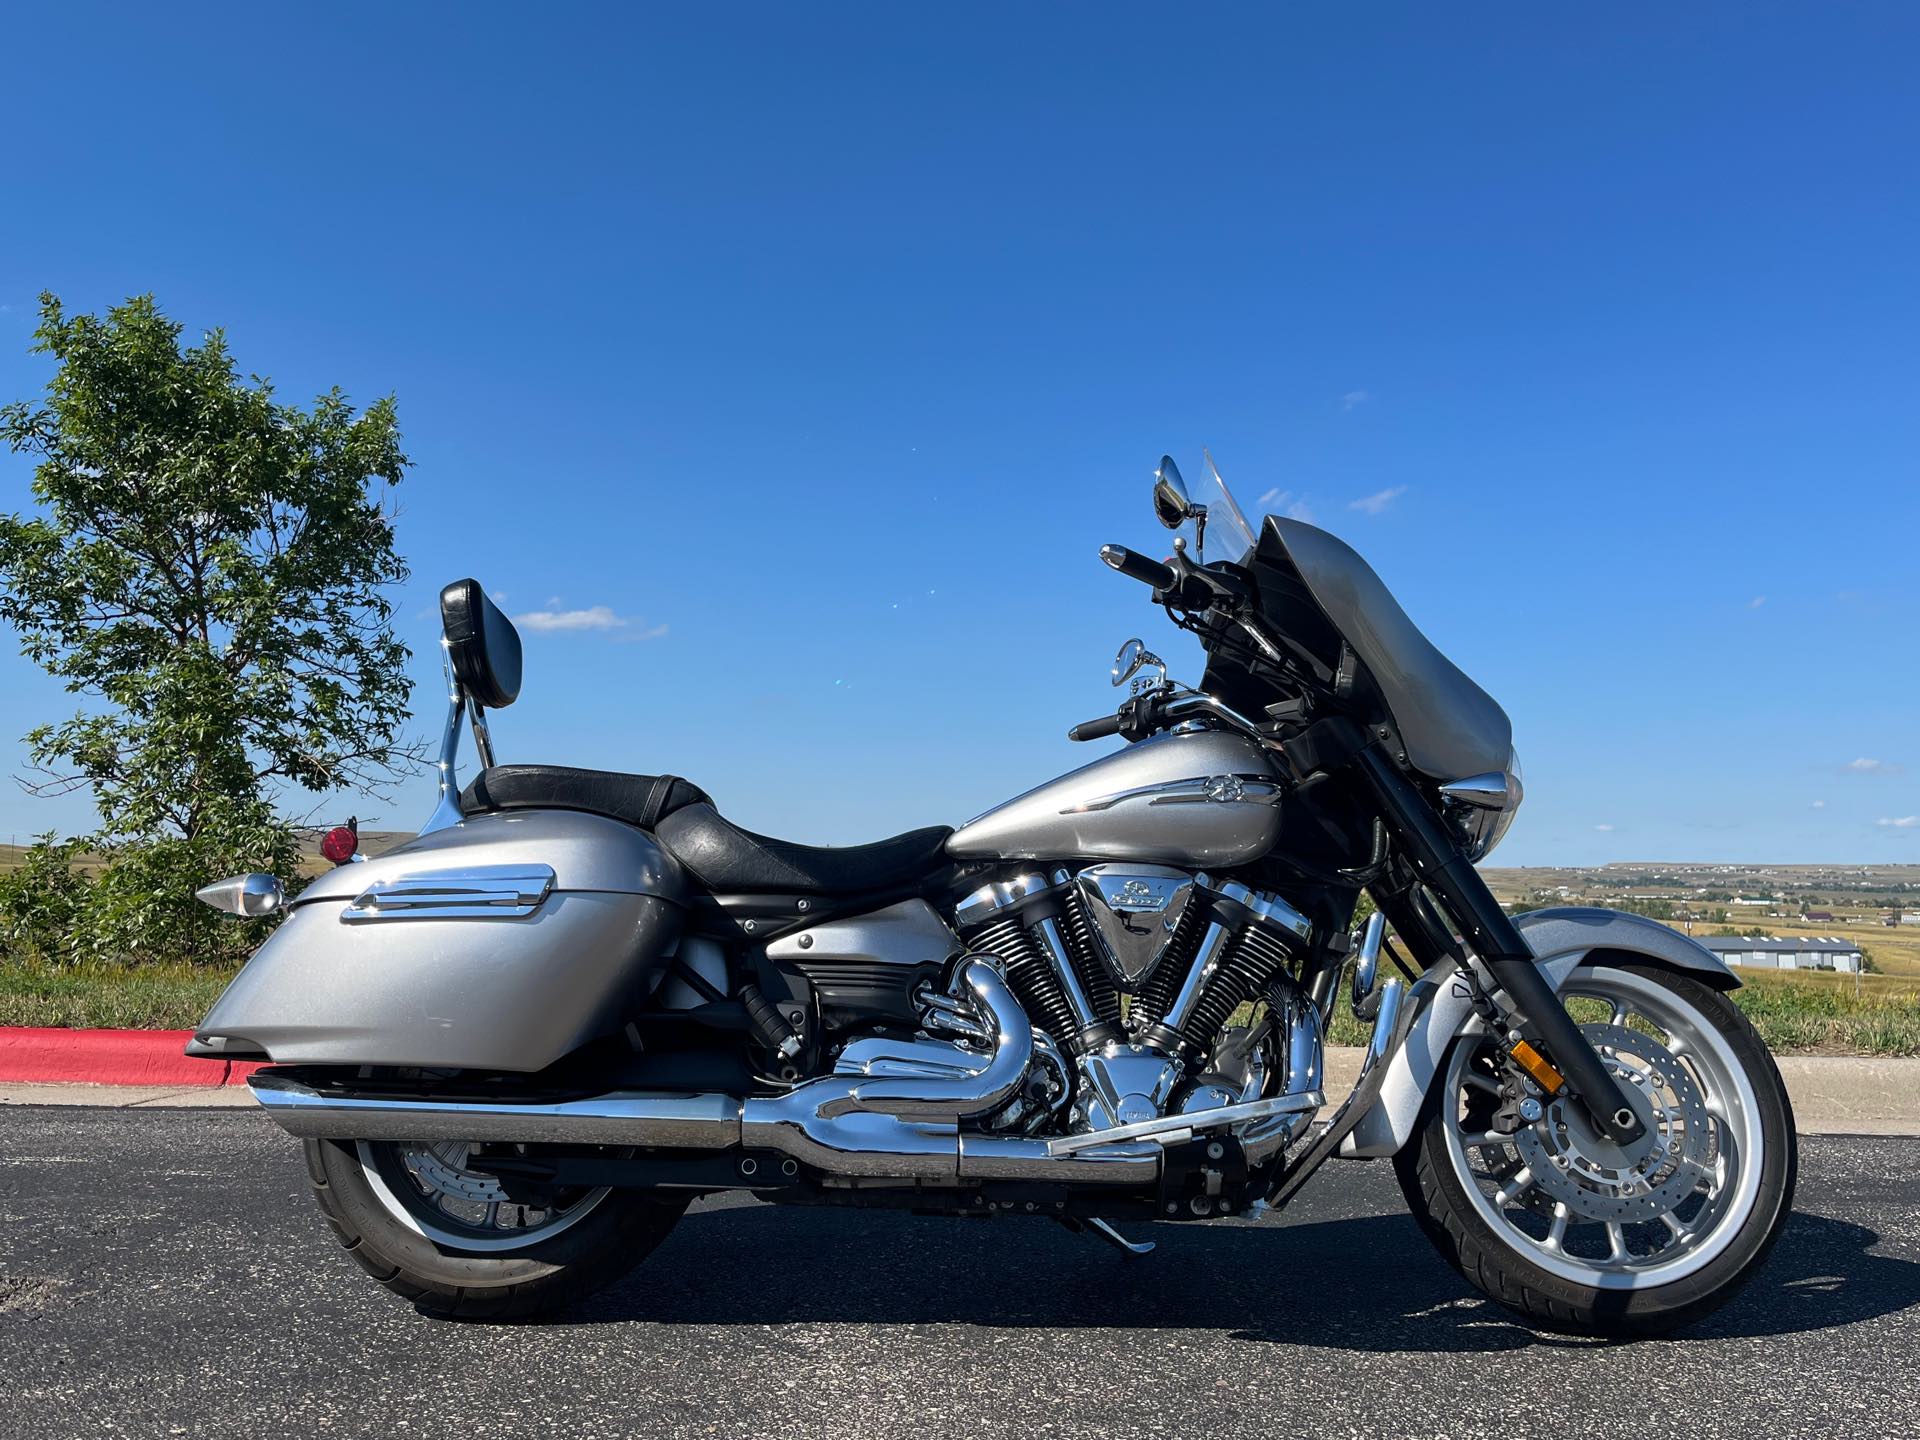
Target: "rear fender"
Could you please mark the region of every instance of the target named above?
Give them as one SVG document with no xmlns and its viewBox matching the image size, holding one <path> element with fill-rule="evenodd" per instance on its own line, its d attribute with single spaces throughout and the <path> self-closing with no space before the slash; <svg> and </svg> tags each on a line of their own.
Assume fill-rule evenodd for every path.
<svg viewBox="0 0 1920 1440">
<path fill-rule="evenodd" d="M 1449 1048 L 1457 1037 L 1484 1033 L 1485 1025 L 1474 1008 L 1467 985 L 1450 961 L 1428 971 L 1413 987 L 1408 999 L 1415 1013 L 1405 1043 L 1389 1061 L 1378 1098 L 1342 1144 L 1338 1155 L 1351 1158 L 1375 1158 L 1396 1154 L 1412 1136 L 1429 1091 L 1442 1071 Z M 1581 964 L 1599 963 L 1611 956 L 1680 970 L 1715 988 L 1733 989 L 1741 982 L 1715 954 L 1677 931 L 1645 917 L 1597 908 L 1571 907 L 1534 911 L 1516 917 L 1514 922 L 1557 992 Z"/>
</svg>

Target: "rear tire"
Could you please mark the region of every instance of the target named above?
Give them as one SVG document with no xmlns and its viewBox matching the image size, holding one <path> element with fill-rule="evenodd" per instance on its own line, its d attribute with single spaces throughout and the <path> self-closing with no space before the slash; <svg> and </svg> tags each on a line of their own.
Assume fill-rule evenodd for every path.
<svg viewBox="0 0 1920 1440">
<path fill-rule="evenodd" d="M 688 1199 L 644 1191 L 611 1190 L 599 1196 L 586 1213 L 548 1235 L 533 1234 L 518 1248 L 491 1241 L 486 1249 L 466 1249 L 430 1235 L 395 1211 L 394 1195 L 369 1170 L 364 1149 L 354 1141 L 305 1141 L 309 1174 L 320 1209 L 343 1246 L 371 1277 L 427 1314 L 444 1318 L 496 1321 L 525 1319 L 555 1311 L 623 1277 L 665 1238 L 686 1208 Z"/>
<path fill-rule="evenodd" d="M 1528 1178 L 1544 1152 L 1539 1145 L 1489 1145 L 1484 1108 L 1476 1117 L 1474 1089 L 1485 1090 L 1488 1069 L 1472 1074 L 1477 1039 L 1458 1040 L 1430 1094 L 1417 1131 L 1394 1162 L 1410 1210 L 1440 1254 L 1480 1291 L 1543 1329 L 1593 1335 L 1656 1335 L 1699 1319 L 1730 1300 L 1764 1262 L 1790 1210 L 1797 1174 L 1797 1144 L 1786 1090 L 1764 1042 L 1728 997 L 1688 976 L 1649 965 L 1623 964 L 1577 970 L 1564 990 L 1614 1005 L 1612 1025 L 1625 1026 L 1627 1014 L 1670 1032 L 1657 1054 L 1685 1056 L 1686 1076 L 1668 1075 L 1684 1093 L 1691 1085 L 1717 1123 L 1724 1170 L 1738 1163 L 1740 1182 L 1723 1181 L 1740 1207 L 1700 1230 L 1714 1191 L 1678 1230 L 1661 1223 L 1605 1226 L 1615 1251 L 1584 1258 L 1566 1239 L 1571 1225 L 1596 1225 L 1542 1191 L 1574 1196 L 1563 1176 L 1552 1187 Z M 1587 1159 L 1576 1150 L 1562 1151 L 1553 1168 L 1578 1173 Z M 1615 1033 L 1627 1065 L 1635 1065 L 1634 1036 Z M 1660 1228 L 1672 1231 L 1673 1251 L 1659 1249 Z M 1551 1108 L 1535 1130 L 1556 1129 Z M 1596 1210 L 1605 1215 L 1606 1192 L 1595 1190 Z M 1490 1176 L 1477 1167 L 1488 1154 L 1495 1158 Z M 1688 1228 L 1700 1229 L 1698 1240 L 1680 1241 Z M 1649 1191 L 1626 1190 L 1626 1205 Z M 1632 1231 L 1639 1252 L 1620 1243 Z M 1529 1219 L 1528 1204 L 1544 1212 Z"/>
</svg>

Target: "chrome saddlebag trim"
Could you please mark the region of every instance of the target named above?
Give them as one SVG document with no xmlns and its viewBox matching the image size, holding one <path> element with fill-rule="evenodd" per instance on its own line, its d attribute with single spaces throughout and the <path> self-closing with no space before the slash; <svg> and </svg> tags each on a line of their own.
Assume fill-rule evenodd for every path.
<svg viewBox="0 0 1920 1440">
<path fill-rule="evenodd" d="M 342 921 L 355 922 L 461 918 L 522 918 L 535 912 L 555 887 L 555 872 L 550 866 L 534 864 L 473 867 L 425 871 L 374 882 L 340 912 Z"/>
</svg>

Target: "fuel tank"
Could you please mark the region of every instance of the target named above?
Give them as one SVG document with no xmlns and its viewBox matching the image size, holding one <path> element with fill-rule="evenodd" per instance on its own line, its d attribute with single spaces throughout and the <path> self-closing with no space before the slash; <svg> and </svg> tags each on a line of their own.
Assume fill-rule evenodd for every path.
<svg viewBox="0 0 1920 1440">
<path fill-rule="evenodd" d="M 1157 735 L 1086 765 L 1009 801 L 961 827 L 948 841 L 948 853 L 961 860 L 1085 858 L 1151 862 L 1191 868 L 1223 868 L 1254 861 L 1273 847 L 1280 830 L 1281 779 L 1258 744 L 1236 734 L 1205 730 Z"/>
<path fill-rule="evenodd" d="M 277 1063 L 375 1065 L 522 1072 L 541 1070 L 588 1041 L 618 1029 L 677 945 L 686 890 L 678 865 L 646 833 L 613 820 L 580 812 L 527 810 L 474 816 L 409 842 L 373 860 L 338 867 L 311 882 L 295 899 L 289 915 L 234 979 L 196 1031 L 190 1055 L 265 1055 Z"/>
</svg>

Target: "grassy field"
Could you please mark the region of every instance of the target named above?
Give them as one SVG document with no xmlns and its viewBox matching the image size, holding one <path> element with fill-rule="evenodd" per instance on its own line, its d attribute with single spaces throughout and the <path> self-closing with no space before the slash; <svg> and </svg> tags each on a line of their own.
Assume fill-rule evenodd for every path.
<svg viewBox="0 0 1920 1440">
<path fill-rule="evenodd" d="M 182 964 L 129 967 L 55 968 L 0 960 L 0 1026 L 26 1026 L 186 1029 L 196 1025 L 231 978 L 230 972 Z"/>
</svg>

